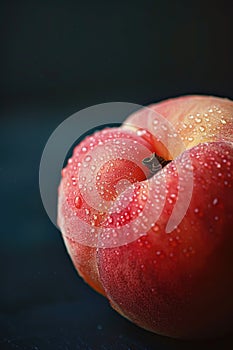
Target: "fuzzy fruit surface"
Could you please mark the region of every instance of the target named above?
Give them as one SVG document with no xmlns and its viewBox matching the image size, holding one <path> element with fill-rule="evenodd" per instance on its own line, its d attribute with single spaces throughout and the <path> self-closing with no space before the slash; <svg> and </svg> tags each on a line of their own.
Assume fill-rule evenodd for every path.
<svg viewBox="0 0 233 350">
<path fill-rule="evenodd" d="M 224 334 L 232 330 L 233 318 L 233 220 L 232 209 L 233 187 L 233 102 L 227 99 L 207 96 L 186 96 L 165 101 L 149 106 L 154 113 L 143 110 L 131 115 L 120 128 L 106 129 L 88 137 L 75 148 L 73 155 L 62 173 L 62 179 L 59 187 L 58 222 L 68 251 L 77 270 L 87 283 L 108 298 L 114 309 L 127 318 L 141 327 L 156 333 L 179 338 L 191 338 L 210 337 Z M 99 229 L 110 234 L 127 226 L 139 219 L 138 229 L 144 234 L 134 239 L 135 227 L 127 231 L 128 241 L 124 244 L 108 247 L 89 243 L 88 238 Z M 168 234 L 166 226 L 180 196 L 185 198 L 185 187 L 191 172 L 193 181 L 192 194 L 188 208 L 179 224 Z M 153 153 L 172 161 L 152 176 L 147 168 L 139 165 Z M 94 150 L 98 162 L 82 168 L 87 160 L 87 152 L 90 148 Z M 98 195 L 92 197 L 90 202 L 83 191 L 83 186 L 89 186 L 84 190 L 94 187 Z M 166 124 L 162 128 L 159 121 L 161 115 L 173 128 L 172 134 Z M 163 135 L 166 144 L 172 145 L 171 149 L 164 145 L 159 136 Z M 178 136 L 182 141 L 183 147 L 176 141 Z M 153 214 L 160 213 L 153 222 Z M 187 165 L 187 156 L 192 163 Z M 87 178 L 92 168 L 94 173 Z M 131 156 L 125 159 L 125 152 Z"/>
</svg>

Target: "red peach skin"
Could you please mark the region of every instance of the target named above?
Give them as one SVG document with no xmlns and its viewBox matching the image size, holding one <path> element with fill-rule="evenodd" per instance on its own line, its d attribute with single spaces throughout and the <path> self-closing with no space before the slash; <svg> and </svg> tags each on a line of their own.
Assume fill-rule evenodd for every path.
<svg viewBox="0 0 233 350">
<path fill-rule="evenodd" d="M 68 251 L 79 274 L 95 289 L 107 297 L 114 309 L 139 326 L 156 333 L 177 338 L 196 338 L 217 336 L 232 331 L 233 317 L 233 216 L 232 212 L 233 184 L 233 135 L 233 102 L 226 99 L 207 96 L 188 96 L 173 99 L 149 106 L 155 113 L 146 110 L 140 111 L 129 117 L 121 128 L 98 132 L 93 137 L 89 137 L 76 147 L 72 159 L 64 170 L 59 190 L 58 220 Z M 102 212 L 88 205 L 79 193 L 78 184 L 78 164 L 84 160 L 83 147 L 90 147 L 91 143 L 98 148 L 98 142 L 109 138 L 111 133 L 117 139 L 127 138 L 134 141 L 137 146 L 135 156 L 140 160 L 154 152 L 167 159 L 174 159 L 170 163 L 152 177 L 145 168 L 143 173 L 136 164 L 114 160 L 112 169 L 107 165 L 101 168 L 97 189 L 108 204 Z M 81 242 L 79 234 L 83 229 L 82 225 L 77 227 L 75 216 L 95 227 L 107 227 L 111 230 L 115 225 L 122 226 L 135 219 L 135 209 L 140 204 L 143 209 L 143 197 L 147 197 L 147 210 L 142 211 L 140 219 L 145 224 L 157 211 L 160 215 L 143 236 L 116 247 L 95 247 Z M 184 196 L 191 172 L 193 176 L 193 190 L 187 212 L 181 221 L 169 234 L 166 230 L 166 226 L 180 194 Z M 156 120 L 161 114 L 176 131 L 172 136 L 166 128 L 160 130 Z M 174 148 L 168 150 L 157 137 L 159 130 Z M 127 191 L 126 185 L 117 191 L 116 183 L 126 178 L 132 191 Z M 128 199 L 128 205 L 113 213 L 111 207 Z M 183 149 L 174 141 L 177 136 L 185 144 Z M 137 133 L 145 128 L 155 137 L 149 137 L 149 133 Z M 191 162 L 191 166 L 186 162 L 189 155 Z M 91 230 L 85 236 L 91 235 Z M 73 180 L 74 188 L 70 185 Z"/>
<path fill-rule="evenodd" d="M 59 189 L 58 224 L 62 231 L 64 240 L 68 251 L 75 266 L 79 273 L 89 285 L 101 294 L 106 295 L 99 278 L 96 261 L 96 249 L 86 244 L 81 244 L 76 238 L 76 231 L 79 234 L 80 227 L 76 227 L 73 218 L 74 212 L 85 224 L 89 224 L 89 227 L 100 227 L 106 216 L 106 209 L 102 211 L 96 209 L 89 205 L 82 196 L 78 184 L 78 180 L 81 162 L 85 160 L 87 150 L 106 143 L 111 143 L 112 139 L 121 142 L 126 139 L 134 142 L 141 147 L 141 154 L 137 155 L 141 161 L 147 155 L 153 151 L 153 147 L 146 141 L 137 137 L 134 133 L 119 129 L 114 128 L 110 129 L 106 129 L 101 132 L 97 132 L 92 136 L 88 137 L 75 148 L 72 159 L 70 159 L 66 167 L 62 172 L 63 177 Z M 145 180 L 149 173 L 148 168 L 143 172 L 140 167 L 130 161 L 117 159 L 113 162 L 113 167 L 106 161 L 98 182 L 98 191 L 102 184 L 104 187 L 103 198 L 109 200 L 114 199 L 117 195 L 115 187 L 116 183 L 123 179 L 127 179 L 132 183 L 139 181 Z"/>
</svg>

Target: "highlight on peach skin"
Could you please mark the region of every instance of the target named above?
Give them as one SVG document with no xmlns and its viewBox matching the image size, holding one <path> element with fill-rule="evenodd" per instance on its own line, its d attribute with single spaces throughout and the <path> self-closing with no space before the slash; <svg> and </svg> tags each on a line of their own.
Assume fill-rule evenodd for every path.
<svg viewBox="0 0 233 350">
<path fill-rule="evenodd" d="M 79 274 L 89 285 L 108 299 L 115 310 L 128 319 L 139 326 L 154 333 L 177 338 L 203 338 L 223 335 L 232 331 L 233 317 L 233 215 L 232 210 L 233 186 L 233 101 L 223 98 L 207 96 L 187 96 L 168 100 L 148 106 L 130 115 L 120 127 L 106 128 L 88 136 L 75 147 L 72 156 L 63 170 L 58 192 L 58 224 L 71 258 Z"/>
</svg>

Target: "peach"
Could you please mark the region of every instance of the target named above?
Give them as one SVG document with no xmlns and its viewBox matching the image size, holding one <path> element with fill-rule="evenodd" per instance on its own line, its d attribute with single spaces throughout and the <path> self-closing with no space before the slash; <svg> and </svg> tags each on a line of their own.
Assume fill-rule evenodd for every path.
<svg viewBox="0 0 233 350">
<path fill-rule="evenodd" d="M 126 120 L 122 127 L 100 131 L 87 138 L 75 148 L 73 156 L 64 170 L 59 190 L 58 220 L 69 254 L 80 275 L 95 289 L 107 297 L 114 309 L 139 326 L 156 333 L 181 338 L 209 337 L 223 334 L 232 330 L 233 312 L 233 278 L 232 274 L 233 252 L 232 176 L 233 152 L 233 102 L 226 99 L 206 96 L 187 96 L 158 103 L 135 113 Z M 93 160 L 88 166 L 88 156 Z M 162 158 L 150 156 L 155 153 Z"/>
<path fill-rule="evenodd" d="M 105 296 L 105 293 L 99 278 L 96 261 L 96 242 L 92 237 L 91 231 L 100 226 L 105 221 L 108 207 L 111 203 L 124 188 L 124 184 L 132 183 L 145 180 L 149 174 L 149 170 L 145 168 L 143 172 L 141 167 L 131 160 L 138 156 L 138 164 L 153 151 L 153 147 L 146 141 L 137 137 L 134 133 L 114 128 L 97 132 L 93 136 L 89 136 L 74 149 L 73 157 L 69 159 L 66 167 L 62 171 L 62 179 L 59 189 L 58 226 L 60 226 L 66 246 L 76 268 L 81 276 L 96 290 Z M 90 190 L 91 186 L 90 182 L 94 179 L 98 191 L 96 200 L 91 200 L 83 195 L 87 194 L 86 187 L 89 183 L 88 189 Z M 130 148 L 134 144 L 134 149 L 130 149 L 132 156 L 127 159 L 121 157 L 122 148 L 127 140 Z M 91 162 L 91 156 L 87 153 L 95 152 L 96 163 Z M 110 151 L 116 146 L 114 154 Z M 101 162 L 104 163 L 102 167 L 98 168 Z M 90 193 L 93 199 L 94 195 L 93 191 Z M 83 172 L 89 174 L 84 177 Z"/>
</svg>

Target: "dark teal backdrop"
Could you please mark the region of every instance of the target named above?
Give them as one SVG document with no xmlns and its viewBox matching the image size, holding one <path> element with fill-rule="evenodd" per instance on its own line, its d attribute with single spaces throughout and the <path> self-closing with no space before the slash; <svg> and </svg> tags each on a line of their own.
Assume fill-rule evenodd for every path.
<svg viewBox="0 0 233 350">
<path fill-rule="evenodd" d="M 77 275 L 68 257 L 58 230 L 50 222 L 43 208 L 40 198 L 38 180 L 39 163 L 43 148 L 50 134 L 68 116 L 85 107 L 104 102 L 121 101 L 143 104 L 187 93 L 211 94 L 233 98 L 232 2 L 176 1 L 155 0 L 135 1 L 67 1 L 63 0 L 19 1 L 0 1 L 0 28 L 1 32 L 0 79 L 1 114 L 0 141 L 1 158 L 0 167 L 0 218 L 0 349 L 69 349 L 136 350 L 204 348 L 216 349 L 233 346 L 231 337 L 214 341 L 197 342 L 184 342 L 171 340 L 151 334 L 138 328 L 118 315 L 108 306 L 108 302 L 89 288 Z"/>
</svg>

